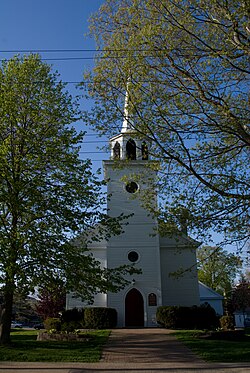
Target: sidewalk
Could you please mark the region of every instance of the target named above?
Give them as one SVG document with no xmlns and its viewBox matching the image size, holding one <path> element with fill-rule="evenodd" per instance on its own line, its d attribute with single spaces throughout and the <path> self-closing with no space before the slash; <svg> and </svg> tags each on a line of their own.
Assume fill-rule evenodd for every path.
<svg viewBox="0 0 250 373">
<path fill-rule="evenodd" d="M 103 372 L 112 373 L 118 372 L 120 373 L 127 372 L 132 373 L 136 372 L 143 373 L 197 373 L 201 372 L 210 373 L 245 373 L 250 372 L 250 363 L 234 363 L 230 364 L 222 363 L 218 364 L 205 362 L 194 354 L 173 336 L 169 330 L 159 328 L 155 329 L 117 329 L 113 330 L 107 344 L 104 349 L 102 358 L 99 363 L 50 363 L 0 362 L 0 373 L 94 373 Z"/>
</svg>

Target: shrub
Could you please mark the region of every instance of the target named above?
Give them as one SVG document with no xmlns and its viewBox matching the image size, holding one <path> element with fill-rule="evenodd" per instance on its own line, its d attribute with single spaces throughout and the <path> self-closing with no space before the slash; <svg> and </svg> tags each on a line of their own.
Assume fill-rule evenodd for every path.
<svg viewBox="0 0 250 373">
<path fill-rule="evenodd" d="M 166 328 L 173 329 L 214 329 L 219 325 L 217 317 L 215 311 L 209 304 L 204 304 L 206 305 L 188 307 L 178 306 L 164 306 L 158 307 L 156 316 L 157 322 L 161 325 Z"/>
<path fill-rule="evenodd" d="M 232 316 L 222 316 L 219 321 L 220 321 L 220 325 L 223 330 L 233 330 L 234 328 L 234 317 Z"/>
<path fill-rule="evenodd" d="M 62 331 L 71 332 L 72 332 L 76 329 L 84 328 L 85 327 L 84 322 L 84 308 L 80 309 L 75 308 L 68 310 L 62 312 L 61 318 L 62 324 Z"/>
<path fill-rule="evenodd" d="M 177 311 L 178 307 L 176 306 L 161 306 L 157 308 L 156 319 L 159 324 L 164 327 L 170 329 L 175 328 L 177 321 Z"/>
<path fill-rule="evenodd" d="M 62 323 L 68 323 L 73 322 L 77 323 L 82 326 L 84 322 L 84 308 L 79 309 L 75 308 L 68 310 L 62 312 L 61 319 Z"/>
<path fill-rule="evenodd" d="M 92 307 L 90 308 L 85 308 L 84 315 L 84 317 L 85 327 L 91 329 L 103 329 L 112 328 L 116 327 L 117 323 L 117 313 L 115 309 L 102 307 Z"/>
<path fill-rule="evenodd" d="M 61 331 L 64 332 L 70 333 L 76 331 L 74 330 L 78 329 L 82 328 L 81 324 L 79 322 L 73 321 L 69 321 L 71 322 L 65 322 L 61 324 Z"/>
<path fill-rule="evenodd" d="M 47 331 L 51 330 L 60 331 L 61 329 L 61 322 L 59 318 L 47 318 L 44 322 L 44 326 Z"/>
</svg>

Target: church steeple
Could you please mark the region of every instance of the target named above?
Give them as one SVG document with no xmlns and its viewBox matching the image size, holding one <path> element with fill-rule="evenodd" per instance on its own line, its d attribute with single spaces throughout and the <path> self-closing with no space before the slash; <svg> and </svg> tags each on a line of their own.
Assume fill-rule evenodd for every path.
<svg viewBox="0 0 250 373">
<path fill-rule="evenodd" d="M 133 130 L 133 123 L 132 118 L 129 114 L 129 91 L 128 89 L 129 83 L 128 83 L 126 92 L 125 97 L 124 112 L 123 119 L 124 117 L 123 122 L 121 133 L 125 133 L 130 131 Z"/>
<path fill-rule="evenodd" d="M 110 197 L 107 202 L 107 210 L 112 217 L 119 217 L 122 213 L 130 216 L 124 225 L 122 234 L 118 236 L 111 236 L 107 243 L 107 267 L 112 268 L 126 264 L 132 264 L 143 269 L 143 275 L 135 275 L 133 281 L 123 290 L 119 293 L 108 293 L 107 307 L 118 307 L 118 324 L 126 327 L 137 326 L 155 326 L 154 322 L 157 306 L 161 304 L 161 277 L 158 226 L 157 219 L 152 215 L 150 210 L 156 210 L 157 206 L 157 194 L 154 188 L 158 170 L 154 167 L 149 167 L 150 162 L 148 162 L 149 144 L 147 140 L 143 138 L 138 130 L 139 125 L 133 112 L 132 82 L 130 80 L 125 96 L 124 111 L 121 117 L 122 124 L 120 133 L 110 139 L 111 155 L 111 160 L 104 160 L 104 174 L 107 181 L 107 193 Z M 151 205 L 149 210 L 144 204 L 144 195 L 147 199 L 147 207 Z"/>
<path fill-rule="evenodd" d="M 149 146 L 146 140 L 142 140 L 134 125 L 133 119 L 129 112 L 129 103 L 130 99 L 128 86 L 132 83 L 128 82 L 126 91 L 125 96 L 124 111 L 123 118 L 123 122 L 120 134 L 115 136 L 110 139 L 111 155 L 111 160 L 129 160 L 133 161 L 138 160 L 149 160 Z"/>
</svg>

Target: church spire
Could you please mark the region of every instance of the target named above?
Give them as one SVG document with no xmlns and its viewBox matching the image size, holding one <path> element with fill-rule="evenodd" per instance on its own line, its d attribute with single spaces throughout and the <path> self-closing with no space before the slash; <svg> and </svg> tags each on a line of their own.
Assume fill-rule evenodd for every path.
<svg viewBox="0 0 250 373">
<path fill-rule="evenodd" d="M 129 131 L 133 130 L 133 122 L 129 113 L 129 104 L 130 98 L 129 91 L 129 87 L 131 84 L 131 79 L 129 79 L 127 83 L 126 91 L 125 95 L 125 99 L 123 119 L 123 123 L 121 131 L 121 133 L 125 133 Z"/>
</svg>

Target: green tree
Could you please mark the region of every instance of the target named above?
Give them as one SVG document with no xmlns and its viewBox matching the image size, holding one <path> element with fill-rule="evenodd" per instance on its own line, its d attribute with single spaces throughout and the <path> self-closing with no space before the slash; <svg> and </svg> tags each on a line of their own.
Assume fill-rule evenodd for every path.
<svg viewBox="0 0 250 373">
<path fill-rule="evenodd" d="M 119 131 L 124 111 L 124 99 L 127 91 L 129 99 L 128 106 L 130 126 L 135 130 L 137 136 L 145 138 L 151 143 L 150 155 L 161 162 L 161 171 L 159 175 L 159 188 L 167 204 L 162 206 L 165 219 L 173 219 L 172 211 L 184 206 L 192 217 L 190 228 L 199 237 L 203 234 L 208 238 L 208 232 L 213 230 L 223 235 L 222 244 L 237 242 L 243 246 L 249 236 L 249 148 L 250 142 L 249 119 L 249 55 L 250 9 L 249 0 L 189 0 L 107 0 L 90 21 L 90 32 L 96 38 L 99 49 L 94 70 L 85 83 L 86 95 L 94 100 L 93 110 L 85 113 L 86 122 L 90 123 L 102 133 L 112 136 Z"/>
<path fill-rule="evenodd" d="M 58 318 L 60 312 L 65 311 L 66 301 L 66 295 L 65 286 L 62 282 L 54 281 L 53 283 L 45 287 L 39 289 L 39 298 L 36 305 L 36 311 L 39 316 L 44 320 L 48 318 Z"/>
<path fill-rule="evenodd" d="M 117 219 L 109 218 L 102 207 L 103 197 L 100 193 L 103 183 L 98 180 L 98 175 L 92 175 L 90 161 L 82 161 L 79 157 L 79 144 L 83 137 L 82 133 L 78 134 L 69 124 L 78 120 L 78 107 L 65 89 L 65 85 L 60 81 L 57 73 L 53 73 L 50 66 L 42 62 L 38 55 L 30 55 L 22 58 L 16 57 L 2 63 L 0 70 L 0 249 L 0 279 L 2 299 L 0 310 L 0 343 L 4 344 L 10 341 L 11 317 L 14 293 L 26 293 L 34 291 L 34 287 L 50 285 L 54 280 L 64 281 L 68 291 L 72 291 L 86 300 L 91 300 L 94 293 L 98 291 L 117 291 L 127 282 L 122 276 L 131 270 L 124 267 L 112 270 L 102 269 L 97 261 L 85 252 L 86 240 L 78 240 L 78 245 L 74 244 L 73 238 L 92 232 L 92 239 L 97 239 L 121 232 Z M 96 229 L 97 222 L 100 229 Z"/>
<path fill-rule="evenodd" d="M 241 272 L 242 262 L 241 258 L 218 247 L 204 246 L 199 249 L 197 253 L 198 265 L 198 276 L 199 280 L 219 293 L 223 295 L 231 290 L 237 275 Z"/>
<path fill-rule="evenodd" d="M 40 321 L 40 319 L 37 315 L 36 310 L 35 312 L 36 299 L 29 295 L 30 296 L 24 296 L 23 294 L 15 293 L 14 296 L 13 303 L 12 316 L 12 320 L 14 321 L 23 323 L 25 325 L 31 325 L 35 323 Z"/>
<path fill-rule="evenodd" d="M 231 304 L 233 311 L 242 311 L 245 318 L 245 312 L 248 307 L 250 307 L 250 282 L 248 281 L 243 277 L 242 277 L 239 283 L 233 290 L 231 294 Z"/>
<path fill-rule="evenodd" d="M 248 268 L 245 273 L 246 280 L 250 281 L 250 271 Z"/>
</svg>

